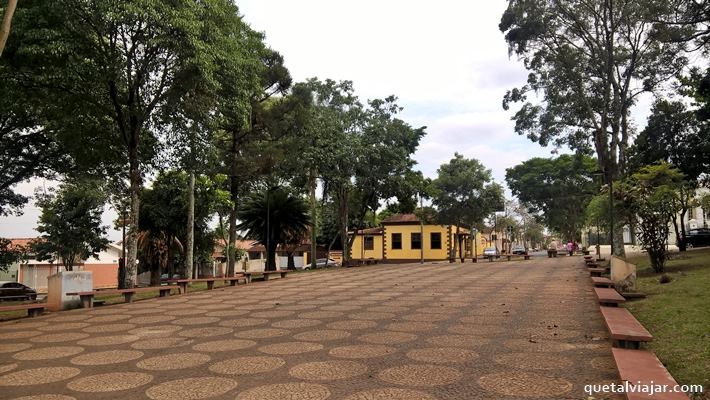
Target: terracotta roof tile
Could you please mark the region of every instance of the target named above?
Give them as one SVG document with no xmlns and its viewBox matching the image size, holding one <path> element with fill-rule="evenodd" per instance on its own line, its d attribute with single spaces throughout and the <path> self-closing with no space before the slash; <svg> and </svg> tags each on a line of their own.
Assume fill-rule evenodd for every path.
<svg viewBox="0 0 710 400">
<path fill-rule="evenodd" d="M 411 213 L 409 214 L 396 214 L 391 216 L 387 218 L 382 221 L 383 224 L 393 224 L 407 222 L 419 222 L 418 218 L 415 214 Z"/>
</svg>

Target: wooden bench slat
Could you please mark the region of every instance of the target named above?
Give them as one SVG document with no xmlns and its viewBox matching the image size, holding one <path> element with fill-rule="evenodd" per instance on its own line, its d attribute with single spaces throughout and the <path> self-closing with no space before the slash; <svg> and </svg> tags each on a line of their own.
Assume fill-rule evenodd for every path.
<svg viewBox="0 0 710 400">
<path fill-rule="evenodd" d="M 603 277 L 591 277 L 591 279 L 593 283 L 596 287 L 601 287 L 612 288 L 614 287 L 614 283 L 611 279 Z"/>
<path fill-rule="evenodd" d="M 612 339 L 621 341 L 642 342 L 648 342 L 653 339 L 652 335 L 643 327 L 627 309 L 616 307 L 600 307 L 603 316 L 607 327 L 611 335 Z"/>
<path fill-rule="evenodd" d="M 36 303 L 32 303 L 34 304 L 20 304 L 8 306 L 0 306 L 0 311 L 15 311 L 29 309 L 35 309 L 46 308 L 46 304 Z"/>
<path fill-rule="evenodd" d="M 611 304 L 614 306 L 625 302 L 625 298 L 618 293 L 615 289 L 605 288 L 598 288 L 597 286 L 594 290 L 600 304 L 607 305 Z"/>
<path fill-rule="evenodd" d="M 616 348 L 612 348 L 613 356 L 622 381 L 627 381 L 631 384 L 636 385 L 640 382 L 645 385 L 668 385 L 671 389 L 678 384 L 675 380 L 653 353 L 641 350 L 636 350 Z M 656 393 L 650 397 L 648 393 L 633 392 L 626 394 L 628 400 L 656 399 L 669 400 L 687 400 L 690 398 L 686 394 L 669 392 L 663 393 Z"/>
<path fill-rule="evenodd" d="M 43 303 L 32 303 L 30 304 L 20 304 L 8 306 L 0 306 L 0 312 L 5 311 L 12 311 L 27 310 L 28 314 L 28 317 L 35 317 L 41 315 L 44 311 L 47 305 Z"/>
</svg>

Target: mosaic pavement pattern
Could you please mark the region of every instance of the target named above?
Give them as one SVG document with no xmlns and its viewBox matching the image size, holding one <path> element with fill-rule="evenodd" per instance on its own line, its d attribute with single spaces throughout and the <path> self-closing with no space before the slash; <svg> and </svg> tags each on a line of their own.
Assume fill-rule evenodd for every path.
<svg viewBox="0 0 710 400">
<path fill-rule="evenodd" d="M 618 381 L 612 358 L 609 342 L 587 272 L 580 258 L 570 257 L 521 262 L 389 265 L 311 272 L 253 284 L 127 304 L 72 311 L 0 323 L 0 399 L 177 399 L 298 400 L 345 399 L 349 400 L 406 399 L 585 399 L 583 385 Z"/>
</svg>

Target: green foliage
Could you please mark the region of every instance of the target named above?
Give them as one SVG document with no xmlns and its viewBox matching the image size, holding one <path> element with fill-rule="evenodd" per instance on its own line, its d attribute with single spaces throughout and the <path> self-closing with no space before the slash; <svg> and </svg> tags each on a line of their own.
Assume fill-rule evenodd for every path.
<svg viewBox="0 0 710 400">
<path fill-rule="evenodd" d="M 548 228 L 561 234 L 565 240 L 579 240 L 579 233 L 585 224 L 585 210 L 590 200 L 598 187 L 592 175 L 596 168 L 596 161 L 589 156 L 562 155 L 556 158 L 534 158 L 506 170 L 506 181 L 512 192 L 521 202 L 529 206 L 532 212 L 540 215 L 543 222 Z"/>
<path fill-rule="evenodd" d="M 438 171 L 438 176 L 432 183 L 434 190 L 432 201 L 437 210 L 437 217 L 440 223 L 472 226 L 483 222 L 485 218 L 495 211 L 503 208 L 503 188 L 492 180 L 491 170 L 487 169 L 476 159 L 467 159 L 457 153 L 449 163 L 441 165 Z"/>
<path fill-rule="evenodd" d="M 667 163 L 663 163 L 644 167 L 627 179 L 622 186 L 626 205 L 638 218 L 639 231 L 638 236 L 642 246 L 648 253 L 652 268 L 657 272 L 663 272 L 667 256 L 666 243 L 669 233 L 669 223 L 679 210 L 676 199 L 683 180 L 683 175 L 679 170 Z"/>
<path fill-rule="evenodd" d="M 106 199 L 105 195 L 100 189 L 98 182 L 90 181 L 62 184 L 57 191 L 45 194 L 38 192 L 36 204 L 42 209 L 37 229 L 41 234 L 40 238 L 33 242 L 31 246 L 38 260 L 47 260 L 59 258 L 67 271 L 72 271 L 73 265 L 91 257 L 98 257 L 99 252 L 105 249 L 109 242 L 105 237 L 108 228 L 101 225 L 101 218 Z"/>
<path fill-rule="evenodd" d="M 285 189 L 273 187 L 253 194 L 245 201 L 238 214 L 240 222 L 238 229 L 246 231 L 246 237 L 256 240 L 267 248 L 267 270 L 276 270 L 275 255 L 277 246 L 291 243 L 295 240 L 302 238 L 306 232 L 310 221 L 307 204 L 300 198 L 289 193 Z"/>
<path fill-rule="evenodd" d="M 678 168 L 685 176 L 689 182 L 696 182 L 700 176 L 710 171 L 710 131 L 706 123 L 698 121 L 696 112 L 689 110 L 683 102 L 678 101 L 658 100 L 654 105 L 647 125 L 637 138 L 635 144 L 631 149 L 633 166 L 639 167 L 660 162 L 667 162 Z"/>
<path fill-rule="evenodd" d="M 6 271 L 13 264 L 21 260 L 24 255 L 25 250 L 12 245 L 10 239 L 0 238 L 0 271 Z"/>
<path fill-rule="evenodd" d="M 653 22 L 673 13 L 673 7 L 666 2 L 639 0 L 616 2 L 587 1 L 509 0 L 499 26 L 509 46 L 509 51 L 521 58 L 530 73 L 524 86 L 509 91 L 502 102 L 506 109 L 513 103 L 523 103 L 514 116 L 516 132 L 544 145 L 552 143 L 585 152 L 596 151 L 599 167 L 605 171 L 607 183 L 623 174 L 626 168 L 628 142 L 631 136 L 630 111 L 641 94 L 650 92 L 678 73 L 687 62 L 683 52 L 685 42 L 664 42 L 656 33 Z M 535 96 L 534 102 L 527 98 L 531 94 Z"/>
<path fill-rule="evenodd" d="M 0 122 L 0 142 L 2 146 L 0 153 L 0 217 L 12 214 L 20 214 L 23 206 L 27 203 L 28 198 L 13 191 L 13 186 L 32 177 L 40 176 L 51 177 L 53 171 L 59 169 L 67 160 L 55 138 L 51 127 L 46 126 L 46 122 L 34 113 L 39 106 L 38 91 L 30 90 L 19 85 L 13 77 L 12 69 L 0 63 Z"/>
<path fill-rule="evenodd" d="M 140 237 L 141 258 L 149 265 L 162 268 L 171 267 L 183 251 L 187 235 L 188 196 L 187 173 L 180 171 L 170 170 L 159 173 L 151 188 L 142 190 L 140 229 L 142 233 Z M 229 205 L 229 193 L 221 187 L 227 177 L 219 176 L 213 179 L 202 175 L 195 178 L 195 261 L 200 262 L 210 261 L 214 245 L 214 235 L 210 226 L 211 218 L 219 207 L 225 207 L 225 202 Z"/>
</svg>

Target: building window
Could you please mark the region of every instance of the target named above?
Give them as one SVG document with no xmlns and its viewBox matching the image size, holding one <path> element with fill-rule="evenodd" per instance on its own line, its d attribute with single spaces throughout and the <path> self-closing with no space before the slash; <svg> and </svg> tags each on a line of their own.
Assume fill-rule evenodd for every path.
<svg viewBox="0 0 710 400">
<path fill-rule="evenodd" d="M 400 233 L 393 233 L 392 236 L 392 249 L 398 249 L 398 250 L 402 249 L 402 234 Z"/>
<path fill-rule="evenodd" d="M 421 234 L 419 233 L 411 233 L 411 249 L 419 250 L 422 249 Z"/>
<path fill-rule="evenodd" d="M 364 239 L 364 250 L 374 250 L 374 237 L 370 236 L 365 236 Z"/>
<path fill-rule="evenodd" d="M 431 244 L 431 249 L 441 249 L 441 233 L 439 232 L 435 232 L 430 234 Z"/>
</svg>

